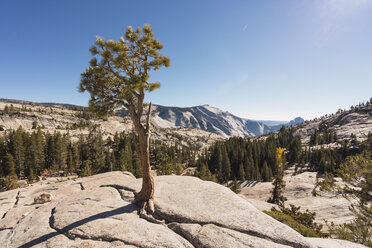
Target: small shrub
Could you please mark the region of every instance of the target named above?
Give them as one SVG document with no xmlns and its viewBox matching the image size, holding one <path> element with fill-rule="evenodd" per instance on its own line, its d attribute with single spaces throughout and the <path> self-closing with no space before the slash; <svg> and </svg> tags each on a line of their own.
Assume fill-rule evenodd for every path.
<svg viewBox="0 0 372 248">
<path fill-rule="evenodd" d="M 17 177 L 15 176 L 7 176 L 9 177 L 1 178 L 0 179 L 0 192 L 14 189 L 19 187 L 19 185 L 17 183 Z"/>
<path fill-rule="evenodd" d="M 280 211 L 273 207 L 270 211 L 262 211 L 279 221 L 289 226 L 301 234 L 306 237 L 326 237 L 329 235 L 321 232 L 322 225 L 318 224 L 314 222 L 315 216 L 316 214 L 307 210 L 304 212 L 300 212 L 300 207 L 297 207 L 291 204 L 289 208 L 281 207 Z"/>
</svg>

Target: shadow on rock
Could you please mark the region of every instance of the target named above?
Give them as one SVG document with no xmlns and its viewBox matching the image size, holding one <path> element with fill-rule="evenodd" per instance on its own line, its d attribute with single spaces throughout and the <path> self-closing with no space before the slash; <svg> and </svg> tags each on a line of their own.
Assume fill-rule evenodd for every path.
<svg viewBox="0 0 372 248">
<path fill-rule="evenodd" d="M 55 208 L 52 209 L 51 217 L 50 217 L 49 221 L 50 227 L 56 230 L 55 232 L 52 232 L 44 235 L 40 237 L 34 239 L 18 247 L 21 248 L 25 248 L 32 247 L 36 245 L 40 244 L 52 238 L 61 234 L 66 235 L 66 236 L 71 239 L 75 239 L 73 237 L 68 235 L 67 232 L 75 228 L 95 220 L 100 219 L 108 218 L 113 216 L 127 213 L 131 213 L 134 211 L 138 211 L 138 209 L 137 205 L 133 204 L 129 204 L 129 205 L 109 211 L 107 211 L 88 217 L 77 221 L 66 226 L 61 229 L 57 229 L 54 225 L 54 216 Z"/>
</svg>

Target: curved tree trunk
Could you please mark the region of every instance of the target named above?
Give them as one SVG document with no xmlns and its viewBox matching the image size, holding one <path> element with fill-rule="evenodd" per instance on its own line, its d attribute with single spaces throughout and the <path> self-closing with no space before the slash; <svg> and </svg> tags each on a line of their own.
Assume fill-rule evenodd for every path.
<svg viewBox="0 0 372 248">
<path fill-rule="evenodd" d="M 130 106 L 129 110 L 135 129 L 139 137 L 140 149 L 140 159 L 142 175 L 142 187 L 140 192 L 135 194 L 135 198 L 138 205 L 142 208 L 146 208 L 147 212 L 154 213 L 154 180 L 151 171 L 149 156 L 149 150 L 150 126 L 150 122 L 151 108 L 152 104 L 150 103 L 148 111 L 146 120 L 145 127 L 141 124 L 142 108 L 140 113 L 136 113 L 133 106 L 134 105 Z"/>
<path fill-rule="evenodd" d="M 149 158 L 149 133 L 144 134 L 146 135 L 141 134 L 140 136 L 139 134 L 140 150 L 140 158 L 142 174 L 142 186 L 141 190 L 136 196 L 137 203 L 142 207 L 145 202 L 153 201 L 154 197 L 154 180 L 151 172 L 151 168 Z"/>
</svg>

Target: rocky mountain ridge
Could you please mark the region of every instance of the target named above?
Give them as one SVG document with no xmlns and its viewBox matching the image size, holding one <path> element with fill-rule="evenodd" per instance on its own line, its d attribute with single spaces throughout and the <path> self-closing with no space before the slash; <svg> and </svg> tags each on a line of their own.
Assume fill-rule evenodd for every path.
<svg viewBox="0 0 372 248">
<path fill-rule="evenodd" d="M 364 140 L 372 130 L 372 104 L 328 115 L 305 122 L 300 116 L 289 122 L 267 121 L 258 121 L 240 118 L 232 114 L 207 105 L 185 108 L 154 105 L 152 113 L 153 138 L 165 141 L 176 142 L 175 137 L 182 137 L 183 143 L 198 143 L 199 146 L 203 146 L 203 142 L 212 143 L 216 140 L 234 136 L 251 137 L 277 131 L 283 126 L 295 126 L 295 134 L 300 136 L 304 143 L 309 143 L 310 137 L 316 130 L 326 129 L 335 132 L 340 139 L 350 138 L 352 133 L 358 139 Z M 36 103 L 16 100 L 0 99 L 0 129 L 15 129 L 21 126 L 27 130 L 32 130 L 32 121 L 37 121 L 40 126 L 44 126 L 46 131 L 53 132 L 57 130 L 63 132 L 69 132 L 77 137 L 80 133 L 87 134 L 89 125 L 99 127 L 106 136 L 112 135 L 116 132 L 131 131 L 133 127 L 126 113 L 120 113 L 116 116 L 112 116 L 105 120 L 100 120 L 85 116 L 87 112 L 86 108 L 79 106 L 67 104 L 47 103 Z M 11 115 L 4 114 L 4 108 L 13 104 L 17 110 Z M 197 137 L 192 141 L 186 141 L 192 137 Z M 19 111 L 23 108 L 29 111 Z"/>
<path fill-rule="evenodd" d="M 181 128 L 192 129 L 197 129 L 213 133 L 222 137 L 226 138 L 234 136 L 247 137 L 257 136 L 278 130 L 283 125 L 288 126 L 303 123 L 303 119 L 299 117 L 289 122 L 267 121 L 268 125 L 263 122 L 238 117 L 228 112 L 206 105 L 184 108 L 163 106 L 153 104 L 152 115 L 151 121 L 153 126 L 160 129 L 177 129 Z M 27 101 L 6 99 L 0 99 L 0 109 L 12 104 L 17 105 L 20 110 L 25 109 L 31 109 L 35 110 L 37 108 L 47 110 L 59 109 L 62 111 L 55 111 L 54 114 L 59 113 L 63 115 L 67 112 L 77 112 L 86 111 L 85 107 L 68 104 L 48 103 L 36 103 Z M 120 116 L 127 120 L 129 119 L 127 112 L 118 112 L 118 116 Z M 1 124 L 6 127 L 10 125 L 8 123 Z M 51 115 L 54 112 L 50 111 Z M 16 116 L 20 119 L 21 116 Z M 114 119 L 112 117 L 109 121 Z M 13 126 L 12 128 L 18 128 Z"/>
<path fill-rule="evenodd" d="M 238 136 L 245 137 L 259 136 L 270 132 L 274 132 L 280 129 L 282 125 L 288 126 L 302 123 L 305 121 L 300 117 L 299 117 L 289 122 L 283 122 L 282 124 L 270 126 L 256 120 L 244 119 L 236 116 L 226 111 L 223 111 L 217 108 L 207 105 L 198 106 L 186 108 L 161 106 L 162 105 L 155 105 L 152 114 L 152 120 L 155 125 L 162 128 L 170 128 L 168 127 L 176 128 L 180 127 L 187 128 L 196 128 L 209 131 L 220 135 L 226 137 Z"/>
<path fill-rule="evenodd" d="M 339 140 L 346 139 L 350 139 L 352 135 L 358 140 L 365 140 L 368 136 L 369 133 L 372 133 L 372 102 L 357 107 L 353 107 L 349 110 L 340 110 L 336 113 L 317 118 L 311 121 L 308 121 L 295 127 L 295 135 L 299 135 L 303 143 L 309 143 L 311 135 L 316 131 L 322 131 L 335 132 Z"/>
<path fill-rule="evenodd" d="M 129 133 L 134 131 L 132 123 L 129 118 L 123 118 L 119 116 L 111 116 L 106 119 L 98 119 L 91 115 L 86 108 L 73 105 L 59 104 L 52 103 L 40 104 L 22 101 L 12 100 L 0 100 L 0 132 L 8 130 L 14 130 L 21 127 L 30 133 L 39 127 L 44 132 L 53 133 L 57 131 L 63 134 L 68 132 L 73 140 L 77 140 L 80 135 L 88 135 L 90 131 L 94 129 L 102 132 L 104 138 L 111 137 L 117 133 L 125 132 Z M 171 145 L 175 143 L 187 146 L 203 147 L 212 144 L 214 141 L 224 139 L 220 135 L 203 130 L 194 128 L 159 128 L 154 125 L 151 130 L 152 134 L 151 138 Z"/>
</svg>

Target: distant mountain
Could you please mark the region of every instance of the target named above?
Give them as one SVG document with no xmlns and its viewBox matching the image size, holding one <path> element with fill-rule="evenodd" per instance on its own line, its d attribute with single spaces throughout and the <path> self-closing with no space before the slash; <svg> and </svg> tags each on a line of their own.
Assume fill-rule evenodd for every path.
<svg viewBox="0 0 372 248">
<path fill-rule="evenodd" d="M 236 116 L 228 112 L 223 111 L 217 108 L 206 105 L 182 108 L 180 107 L 172 107 L 157 105 L 153 105 L 151 121 L 154 126 L 161 129 L 172 128 L 195 128 L 217 134 L 225 138 L 235 136 L 247 137 L 257 136 L 279 130 L 282 125 L 288 126 L 298 124 L 305 121 L 299 117 L 289 122 L 279 121 L 261 121 L 245 119 Z M 35 105 L 47 107 L 57 107 L 67 109 L 73 111 L 80 111 L 87 108 L 70 104 L 50 103 L 36 103 L 28 101 L 8 99 L 0 99 L 0 102 L 12 104 L 16 104 L 33 106 Z M 128 112 L 119 112 L 117 116 L 128 117 Z"/>
<path fill-rule="evenodd" d="M 206 105 L 185 108 L 175 107 L 170 107 L 158 105 L 154 105 L 153 107 L 151 120 L 153 125 L 160 128 L 197 128 L 218 134 L 225 137 L 240 136 L 244 137 L 247 136 L 257 136 L 279 130 L 282 125 L 288 126 L 298 124 L 305 121 L 299 117 L 289 122 L 275 121 L 269 121 L 272 125 L 268 125 L 259 121 L 240 118 L 228 112 L 223 111 L 217 108 Z"/>
<path fill-rule="evenodd" d="M 288 122 L 284 123 L 283 123 L 276 125 L 270 127 L 272 132 L 279 130 L 282 126 L 288 127 L 291 126 L 295 126 L 295 125 L 304 123 L 305 121 L 304 119 L 300 117 L 296 117 L 296 118 Z"/>
<path fill-rule="evenodd" d="M 11 104 L 15 104 L 32 105 L 39 105 L 49 107 L 60 107 L 68 109 L 77 110 L 81 110 L 87 108 L 87 107 L 80 106 L 72 104 L 60 103 L 46 102 L 42 103 L 29 101 L 24 100 L 20 100 L 10 99 L 0 98 L 0 102 L 2 102 Z"/>
<path fill-rule="evenodd" d="M 284 121 L 266 120 L 256 120 L 259 122 L 266 125 L 272 129 L 275 130 L 276 128 L 276 130 L 280 129 L 283 125 L 287 127 L 289 126 L 293 126 L 295 125 L 304 123 L 305 121 L 304 119 L 300 117 L 296 117 L 296 118 L 288 122 L 289 121 Z"/>
<path fill-rule="evenodd" d="M 257 121 L 266 125 L 270 127 L 280 125 L 284 125 L 288 123 L 288 121 L 283 121 L 267 120 L 257 120 Z"/>
</svg>

